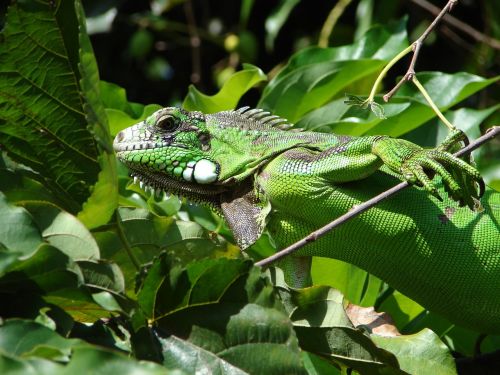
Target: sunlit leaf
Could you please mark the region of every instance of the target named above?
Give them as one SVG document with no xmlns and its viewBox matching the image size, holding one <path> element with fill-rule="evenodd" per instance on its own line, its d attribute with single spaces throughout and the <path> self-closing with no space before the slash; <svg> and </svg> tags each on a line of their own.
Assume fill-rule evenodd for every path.
<svg viewBox="0 0 500 375">
<path fill-rule="evenodd" d="M 2 43 L 0 43 L 0 59 L 2 63 L 0 69 L 0 143 L 13 159 L 30 167 L 43 176 L 46 186 L 64 203 L 67 210 L 74 213 L 78 211 L 81 205 L 89 197 L 89 189 L 97 180 L 99 169 L 97 148 L 92 134 L 88 127 L 78 84 L 81 75 L 78 69 L 78 40 L 76 36 L 76 22 L 71 25 L 71 20 L 77 20 L 73 8 L 65 6 L 57 7 L 51 2 L 17 2 L 9 7 L 6 25 L 2 32 Z M 58 18 L 66 20 L 58 24 Z"/>
<path fill-rule="evenodd" d="M 204 94 L 199 91 L 192 85 L 189 87 L 189 91 L 183 103 L 183 107 L 188 110 L 195 110 L 207 113 L 212 113 L 220 111 L 234 109 L 237 105 L 241 97 L 250 89 L 258 83 L 268 79 L 261 69 L 249 64 L 244 64 L 242 70 L 235 73 L 227 80 L 221 89 L 217 94 L 210 96 Z"/>
</svg>

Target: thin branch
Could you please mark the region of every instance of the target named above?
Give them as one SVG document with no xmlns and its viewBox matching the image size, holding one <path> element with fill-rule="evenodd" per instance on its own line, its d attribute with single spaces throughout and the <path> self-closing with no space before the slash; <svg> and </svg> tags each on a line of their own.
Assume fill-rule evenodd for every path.
<svg viewBox="0 0 500 375">
<path fill-rule="evenodd" d="M 389 101 L 391 97 L 395 94 L 404 83 L 411 80 L 415 74 L 415 68 L 416 62 L 418 58 L 420 50 L 424 42 L 428 36 L 434 29 L 444 16 L 447 13 L 455 6 L 458 0 L 449 0 L 447 3 L 433 21 L 420 37 L 412 44 L 413 50 L 413 56 L 410 63 L 408 70 L 402 78 L 396 85 L 392 90 L 383 96 L 384 101 Z"/>
<path fill-rule="evenodd" d="M 500 50 L 500 40 L 496 39 L 485 34 L 473 28 L 469 25 L 449 14 L 446 14 L 443 18 L 443 22 L 444 22 L 458 29 L 471 37 L 475 40 L 486 44 L 495 49 Z M 426 0 L 410 0 L 415 4 L 426 10 L 435 16 L 439 14 L 440 9 Z"/>
<path fill-rule="evenodd" d="M 318 46 L 326 48 L 328 45 L 329 39 L 335 25 L 340 17 L 344 12 L 346 7 L 353 1 L 351 0 L 339 0 L 332 9 L 329 14 L 321 30 L 319 39 Z"/>
<path fill-rule="evenodd" d="M 201 55 L 200 50 L 201 40 L 198 34 L 198 30 L 196 24 L 191 0 L 187 0 L 184 5 L 184 9 L 187 20 L 188 29 L 190 37 L 190 43 L 192 51 L 192 64 L 191 83 L 196 84 L 201 81 Z"/>
<path fill-rule="evenodd" d="M 361 204 L 354 206 L 351 210 L 319 229 L 311 233 L 307 236 L 273 255 L 260 261 L 255 263 L 258 266 L 264 267 L 278 260 L 295 252 L 309 243 L 312 242 L 325 235 L 335 228 L 355 217 L 400 191 L 410 186 L 408 182 L 402 182 L 397 185 Z M 454 154 L 455 156 L 459 157 L 467 154 L 499 135 L 500 135 L 500 126 L 495 126 L 488 130 L 486 134 L 480 137 Z"/>
</svg>

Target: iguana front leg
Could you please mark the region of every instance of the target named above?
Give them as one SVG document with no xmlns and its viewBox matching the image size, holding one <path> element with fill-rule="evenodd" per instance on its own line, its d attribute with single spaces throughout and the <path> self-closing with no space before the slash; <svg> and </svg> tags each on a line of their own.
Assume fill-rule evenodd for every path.
<svg viewBox="0 0 500 375">
<path fill-rule="evenodd" d="M 438 199 L 442 200 L 435 184 L 431 179 L 437 173 L 441 178 L 446 189 L 452 199 L 472 209 L 476 207 L 477 199 L 484 193 L 484 183 L 478 171 L 464 161 L 450 154 L 447 150 L 453 148 L 463 137 L 462 132 L 454 132 L 438 147 L 428 150 L 405 140 L 381 137 L 373 143 L 372 152 L 376 155 L 393 171 L 400 174 L 404 179 L 412 184 L 422 186 L 425 190 Z"/>
</svg>

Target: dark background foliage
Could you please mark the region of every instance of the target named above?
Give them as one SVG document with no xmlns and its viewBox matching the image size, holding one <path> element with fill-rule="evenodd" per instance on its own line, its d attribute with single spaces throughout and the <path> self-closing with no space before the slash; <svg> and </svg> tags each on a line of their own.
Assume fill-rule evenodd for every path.
<svg viewBox="0 0 500 375">
<path fill-rule="evenodd" d="M 316 44 L 321 28 L 335 1 L 297 1 L 278 33 L 272 47 L 266 46 L 266 21 L 285 1 L 254 1 L 214 0 L 189 2 L 192 10 L 182 1 L 88 0 L 83 2 L 88 18 L 97 16 L 115 6 L 117 11 L 109 31 L 92 34 L 91 38 L 100 69 L 101 78 L 118 84 L 126 88 L 130 100 L 143 103 L 178 104 L 185 95 L 188 85 L 193 82 L 193 51 L 189 38 L 189 13 L 193 15 L 200 38 L 200 78 L 193 83 L 205 93 L 216 92 L 218 84 L 227 74 L 227 69 L 235 69 L 241 61 L 251 63 L 268 72 L 273 72 L 280 64 L 284 64 L 292 53 L 306 46 Z M 418 62 L 419 71 L 434 70 L 452 73 L 461 70 L 487 77 L 498 74 L 500 63 L 500 54 L 489 46 L 478 43 L 462 32 L 443 24 L 429 40 Z M 412 1 L 395 0 L 373 1 L 373 12 L 364 12 L 357 7 L 359 2 L 354 1 L 347 7 L 330 38 L 330 47 L 351 43 L 362 25 L 383 24 L 408 15 L 408 29 L 414 32 L 410 35 L 414 40 L 432 20 L 432 15 Z M 499 39 L 500 35 L 498 16 L 500 12 L 500 1 L 473 1 L 459 1 L 453 12 L 453 16 L 475 28 Z M 400 64 L 391 72 L 390 79 L 404 73 L 407 64 Z M 258 97 L 253 93 L 245 100 L 245 104 L 255 105 Z M 173 5 L 155 14 L 151 10 L 165 3 Z M 486 107 L 488 99 L 483 95 L 470 100 L 480 101 Z M 252 3 L 248 16 L 242 15 L 242 9 Z M 432 0 L 436 6 L 442 7 L 446 1 Z"/>
</svg>

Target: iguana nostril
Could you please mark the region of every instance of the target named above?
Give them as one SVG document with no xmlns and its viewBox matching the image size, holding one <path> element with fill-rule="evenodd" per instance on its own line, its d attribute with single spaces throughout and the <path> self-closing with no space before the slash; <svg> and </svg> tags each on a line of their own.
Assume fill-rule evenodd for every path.
<svg viewBox="0 0 500 375">
<path fill-rule="evenodd" d="M 120 142 L 124 139 L 125 135 L 123 131 L 121 131 L 116 135 L 115 140 L 115 142 Z"/>
<path fill-rule="evenodd" d="M 113 147 L 116 152 L 121 151 L 122 151 L 123 146 L 121 143 L 125 138 L 126 136 L 124 131 L 120 131 L 116 136 L 113 142 Z"/>
</svg>

